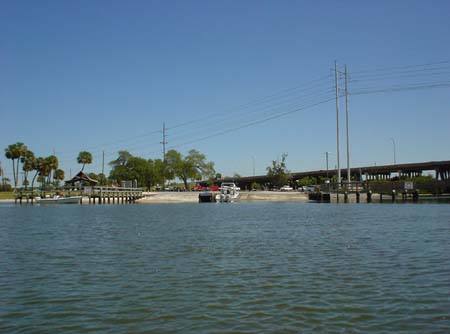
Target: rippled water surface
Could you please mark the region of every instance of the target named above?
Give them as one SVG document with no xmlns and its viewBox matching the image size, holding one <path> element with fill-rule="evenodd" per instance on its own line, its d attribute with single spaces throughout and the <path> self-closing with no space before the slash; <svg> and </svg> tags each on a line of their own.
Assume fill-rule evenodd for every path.
<svg viewBox="0 0 450 334">
<path fill-rule="evenodd" d="M 235 205 L 203 204 L 98 206 L 0 206 L 0 333 L 309 333 L 450 333 L 450 205 L 340 205 L 284 203 L 241 203 Z"/>
</svg>

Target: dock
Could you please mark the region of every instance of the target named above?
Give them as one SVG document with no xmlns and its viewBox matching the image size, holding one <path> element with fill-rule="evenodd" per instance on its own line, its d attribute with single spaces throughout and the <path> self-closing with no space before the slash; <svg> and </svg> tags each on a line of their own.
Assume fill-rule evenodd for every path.
<svg viewBox="0 0 450 334">
<path fill-rule="evenodd" d="M 107 187 L 105 186 L 91 186 L 87 187 L 80 187 L 76 188 L 72 187 L 66 187 L 64 191 L 58 190 L 32 190 L 22 189 L 16 193 L 14 201 L 17 204 L 34 204 L 36 195 L 45 198 L 52 197 L 56 195 L 65 196 L 82 196 L 79 204 L 123 204 L 134 203 L 139 199 L 144 197 L 142 188 Z"/>
</svg>

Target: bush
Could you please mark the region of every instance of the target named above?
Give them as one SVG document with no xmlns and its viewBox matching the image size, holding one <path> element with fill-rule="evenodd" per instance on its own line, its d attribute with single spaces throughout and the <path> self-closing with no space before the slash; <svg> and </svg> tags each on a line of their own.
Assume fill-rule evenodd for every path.
<svg viewBox="0 0 450 334">
<path fill-rule="evenodd" d="M 0 185 L 0 191 L 3 192 L 11 192 L 12 190 L 12 186 L 10 184 L 6 184 L 4 185 Z"/>
<path fill-rule="evenodd" d="M 254 181 L 251 185 L 251 189 L 254 190 L 261 190 L 262 186 L 261 188 L 261 185 L 255 182 Z"/>
</svg>

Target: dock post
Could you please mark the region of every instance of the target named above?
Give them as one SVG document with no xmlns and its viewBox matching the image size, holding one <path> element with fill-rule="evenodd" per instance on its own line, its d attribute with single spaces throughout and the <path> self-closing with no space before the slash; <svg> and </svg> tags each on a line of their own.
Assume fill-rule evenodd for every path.
<svg viewBox="0 0 450 334">
<path fill-rule="evenodd" d="M 392 195 L 391 193 L 392 198 L 392 202 L 395 202 L 396 196 L 396 191 L 394 190 L 392 190 Z"/>
<path fill-rule="evenodd" d="M 382 203 L 383 197 L 383 195 L 380 191 L 379 197 L 380 195 L 380 203 Z"/>
<path fill-rule="evenodd" d="M 372 199 L 372 192 L 370 189 L 367 193 L 367 203 L 371 203 Z"/>
<path fill-rule="evenodd" d="M 344 193 L 344 203 L 348 203 L 348 193 L 346 190 Z"/>
<path fill-rule="evenodd" d="M 89 195 L 88 199 L 89 197 L 89 204 L 91 204 L 92 200 L 91 196 Z"/>
<path fill-rule="evenodd" d="M 360 203 L 360 193 L 358 190 L 356 193 L 356 203 Z"/>
<path fill-rule="evenodd" d="M 419 198 L 419 194 L 417 190 L 415 190 L 412 195 L 413 201 L 416 202 L 417 202 Z"/>
</svg>

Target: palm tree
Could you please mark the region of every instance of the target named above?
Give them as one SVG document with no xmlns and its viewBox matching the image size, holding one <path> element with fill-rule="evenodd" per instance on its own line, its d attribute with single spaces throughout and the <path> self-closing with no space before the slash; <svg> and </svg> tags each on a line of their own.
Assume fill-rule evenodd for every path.
<svg viewBox="0 0 450 334">
<path fill-rule="evenodd" d="M 45 190 L 46 177 L 48 181 L 48 177 L 49 177 L 51 171 L 51 167 L 49 159 L 48 161 L 48 156 L 47 158 L 43 158 L 40 162 L 39 167 L 39 175 L 38 179 L 41 183 L 42 186 Z"/>
<path fill-rule="evenodd" d="M 25 174 L 24 175 L 24 186 L 27 187 L 29 183 L 28 180 L 28 173 L 34 170 L 35 157 L 33 152 L 29 150 L 28 149 L 24 156 L 20 159 L 22 163 L 22 168 Z"/>
<path fill-rule="evenodd" d="M 5 155 L 7 159 L 11 159 L 13 163 L 13 171 L 14 183 L 16 189 L 18 184 L 19 168 L 20 158 L 24 156 L 28 150 L 24 143 L 18 142 L 17 143 L 9 145 L 5 150 Z M 16 163 L 16 159 L 17 161 L 17 166 Z"/>
<path fill-rule="evenodd" d="M 34 159 L 33 164 L 33 170 L 37 171 L 36 172 L 32 180 L 31 186 L 32 190 L 33 190 L 36 177 L 39 175 L 45 164 L 45 159 L 41 157 L 37 157 L 39 158 Z"/>
<path fill-rule="evenodd" d="M 65 175 L 64 171 L 60 169 L 56 169 L 54 173 L 53 179 L 54 178 L 59 184 L 59 180 L 60 181 L 64 180 L 65 176 Z"/>
<path fill-rule="evenodd" d="M 49 184 L 51 179 L 52 174 L 52 170 L 53 171 L 59 168 L 58 158 L 54 155 L 52 155 L 48 157 L 47 156 L 46 161 L 50 169 L 50 172 L 48 176 L 48 182 Z"/>
<path fill-rule="evenodd" d="M 91 164 L 93 160 L 92 155 L 91 153 L 86 151 L 81 151 L 83 152 L 80 152 L 77 158 L 77 162 L 80 164 L 83 164 L 82 169 L 83 172 L 86 164 Z"/>
</svg>

